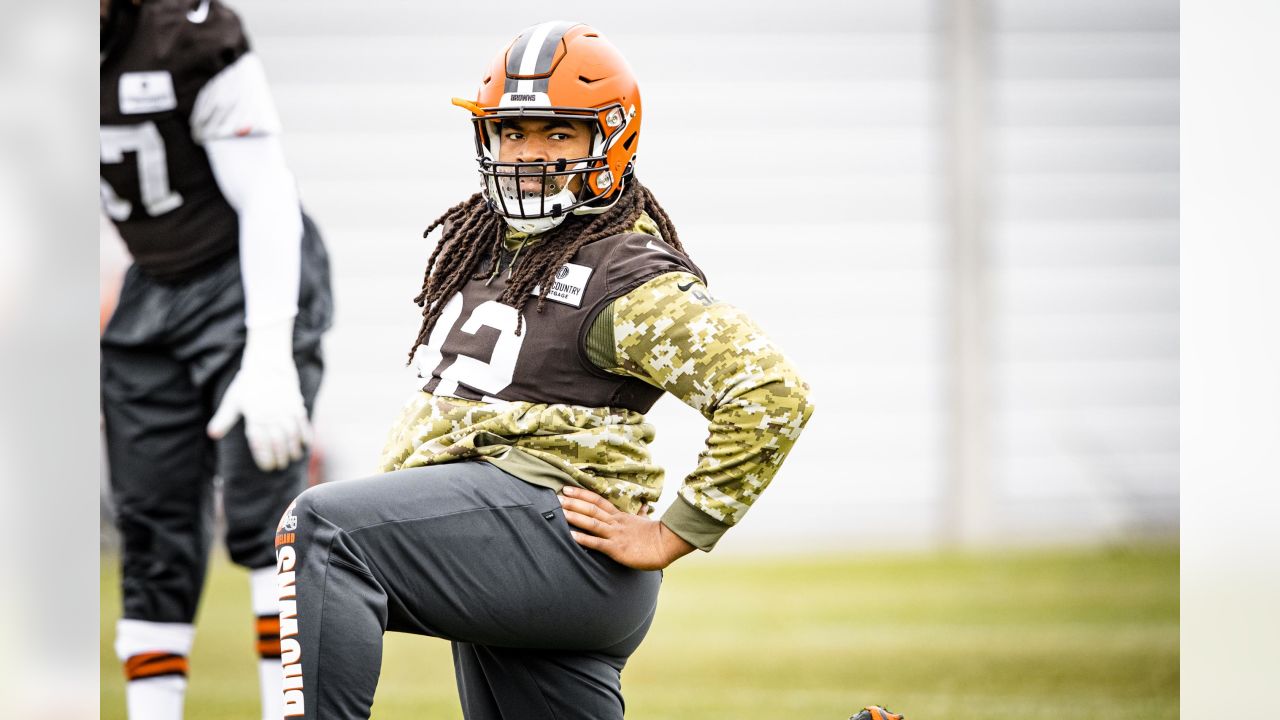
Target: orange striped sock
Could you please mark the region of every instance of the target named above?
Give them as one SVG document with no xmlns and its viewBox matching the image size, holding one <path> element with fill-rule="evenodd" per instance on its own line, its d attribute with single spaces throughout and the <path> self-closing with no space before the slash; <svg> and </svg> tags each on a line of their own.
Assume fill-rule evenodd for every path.
<svg viewBox="0 0 1280 720">
<path fill-rule="evenodd" d="M 157 652 L 153 653 L 145 653 L 131 656 L 125 661 L 124 668 L 126 679 L 130 681 L 148 678 L 177 675 L 186 678 L 188 671 L 188 661 L 185 656 L 171 653 Z"/>
<path fill-rule="evenodd" d="M 256 618 L 257 642 L 257 650 L 260 657 L 264 659 L 279 659 L 281 655 L 280 638 L 280 624 L 278 615 L 261 615 Z"/>
</svg>

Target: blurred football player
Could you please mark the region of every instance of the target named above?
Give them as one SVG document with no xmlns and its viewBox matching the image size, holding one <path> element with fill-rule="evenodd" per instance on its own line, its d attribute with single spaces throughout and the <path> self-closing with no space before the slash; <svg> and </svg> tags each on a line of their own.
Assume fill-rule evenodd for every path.
<svg viewBox="0 0 1280 720">
<path fill-rule="evenodd" d="M 217 0 L 101 0 L 101 192 L 104 211 L 114 222 L 134 260 L 101 341 L 101 385 L 112 496 L 122 543 L 123 618 L 118 622 L 115 645 L 127 677 L 127 699 L 130 717 L 164 720 L 181 717 L 195 613 L 204 580 L 214 512 L 214 476 L 220 477 L 230 559 L 249 569 L 253 609 L 258 651 L 264 718 L 280 718 L 281 677 L 272 531 L 282 511 L 305 485 L 310 412 L 322 375 L 320 341 L 332 315 L 326 253 L 316 228 L 301 211 L 297 191 L 280 147 L 280 128 L 261 63 L 253 53 L 237 16 Z"/>
<path fill-rule="evenodd" d="M 707 551 L 744 516 L 775 475 L 811 414 L 809 388 L 783 354 L 747 316 L 711 294 L 667 214 L 634 173 L 643 111 L 635 77 L 615 47 L 589 25 L 550 21 L 527 29 L 500 51 L 484 75 L 476 100 L 454 100 L 472 113 L 482 191 L 456 204 L 426 230 L 442 227 L 417 298 L 424 318 L 410 355 L 426 385 L 408 403 L 391 432 L 381 460 L 383 475 L 308 489 L 282 517 L 277 534 L 285 717 L 368 718 L 378 679 L 384 631 L 393 630 L 450 639 L 463 715 L 470 720 L 623 717 L 620 672 L 645 635 L 654 615 L 662 568 L 696 548 Z M 705 451 L 661 520 L 647 516 L 661 490 L 663 474 L 648 455 L 654 429 L 643 416 L 665 391 L 674 394 L 710 421 Z"/>
</svg>

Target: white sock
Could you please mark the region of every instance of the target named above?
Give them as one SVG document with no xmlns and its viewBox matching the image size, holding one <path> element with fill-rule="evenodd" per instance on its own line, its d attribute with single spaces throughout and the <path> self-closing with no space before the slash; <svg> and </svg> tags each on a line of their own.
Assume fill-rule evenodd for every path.
<svg viewBox="0 0 1280 720">
<path fill-rule="evenodd" d="M 257 617 L 260 688 L 263 720 L 280 720 L 283 716 L 283 677 L 279 646 L 279 618 L 278 589 L 276 577 L 276 568 L 274 566 L 250 571 L 251 599 L 254 613 Z"/>
<path fill-rule="evenodd" d="M 126 688 L 126 697 L 129 719 L 134 720 L 182 720 L 187 679 L 183 676 L 173 675 L 128 681 Z"/>
<path fill-rule="evenodd" d="M 194 626 L 183 623 L 160 623 L 130 619 L 122 619 L 117 623 L 116 654 L 124 664 L 127 678 L 126 697 L 129 717 L 133 720 L 181 720 L 187 681 L 187 662 L 194 636 Z"/>
</svg>

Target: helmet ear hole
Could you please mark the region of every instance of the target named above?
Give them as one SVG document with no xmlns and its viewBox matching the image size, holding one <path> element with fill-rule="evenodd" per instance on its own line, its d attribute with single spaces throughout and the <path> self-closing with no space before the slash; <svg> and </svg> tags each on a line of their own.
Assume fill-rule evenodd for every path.
<svg viewBox="0 0 1280 720">
<path fill-rule="evenodd" d="M 623 142 L 623 148 L 629 151 L 637 136 L 637 132 L 632 132 Z"/>
</svg>

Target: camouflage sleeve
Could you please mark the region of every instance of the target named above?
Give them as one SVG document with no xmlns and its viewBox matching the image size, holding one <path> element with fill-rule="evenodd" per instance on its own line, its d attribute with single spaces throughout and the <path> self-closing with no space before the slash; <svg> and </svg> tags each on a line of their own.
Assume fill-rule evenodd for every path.
<svg viewBox="0 0 1280 720">
<path fill-rule="evenodd" d="M 678 492 L 678 499 L 664 515 L 661 521 L 682 538 L 704 551 L 711 549 L 728 528 L 736 524 L 772 480 L 813 411 L 808 386 L 788 360 L 741 310 L 713 298 L 698 277 L 684 271 L 660 275 L 612 303 L 613 359 L 596 350 L 591 359 L 608 371 L 635 376 L 675 395 L 709 419 L 709 434 L 697 465 Z"/>
</svg>

